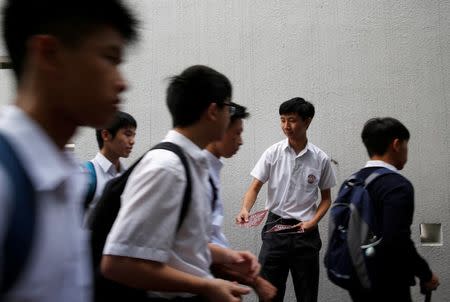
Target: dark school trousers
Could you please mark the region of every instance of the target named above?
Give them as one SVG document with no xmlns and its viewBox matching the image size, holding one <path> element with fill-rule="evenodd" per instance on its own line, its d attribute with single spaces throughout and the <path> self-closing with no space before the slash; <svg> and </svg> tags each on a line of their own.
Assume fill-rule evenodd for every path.
<svg viewBox="0 0 450 302">
<path fill-rule="evenodd" d="M 285 224 L 292 225 L 300 222 L 294 219 L 281 219 L 281 217 L 273 213 L 269 212 L 267 220 L 262 232 L 262 240 L 263 242 L 259 256 L 259 260 L 262 266 L 261 271 L 261 276 L 271 282 L 277 289 L 277 294 L 272 302 L 281 302 L 284 298 L 288 273 L 291 272 L 296 298 L 298 302 L 317 302 L 318 293 L 319 271 L 319 252 L 322 245 L 318 229 L 313 230 L 305 233 L 298 233 L 292 230 L 288 230 L 280 232 L 265 233 L 276 224 Z"/>
<path fill-rule="evenodd" d="M 385 287 L 381 287 L 370 292 L 364 291 L 360 289 L 349 290 L 350 296 L 353 302 L 377 302 L 381 301 L 386 302 L 412 302 L 410 290 L 410 286 L 405 286 L 393 287 L 392 284 L 389 288 Z"/>
</svg>

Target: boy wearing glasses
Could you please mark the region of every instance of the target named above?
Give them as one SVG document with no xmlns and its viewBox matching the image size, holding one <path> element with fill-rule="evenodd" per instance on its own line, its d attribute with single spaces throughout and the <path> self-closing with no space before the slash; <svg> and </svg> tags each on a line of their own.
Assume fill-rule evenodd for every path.
<svg viewBox="0 0 450 302">
<path fill-rule="evenodd" d="M 210 271 L 210 263 L 226 263 L 246 271 L 249 276 L 255 277 L 259 272 L 259 265 L 256 259 L 246 252 L 239 252 L 221 247 L 209 248 L 211 229 L 211 216 L 210 184 L 208 178 L 208 162 L 203 150 L 207 144 L 221 139 L 227 129 L 233 104 L 230 103 L 232 88 L 228 79 L 222 74 L 206 66 L 190 66 L 179 75 L 172 78 L 167 91 L 167 104 L 173 120 L 173 129 L 169 131 L 164 141 L 174 143 L 181 147 L 189 164 L 192 187 L 190 205 L 178 231 L 177 226 L 186 184 L 186 173 L 179 157 L 170 151 L 159 149 L 149 151 L 135 168 L 129 178 L 122 196 L 122 206 L 105 245 L 101 266 L 103 274 L 110 279 L 128 286 L 148 290 L 149 301 L 215 301 L 219 302 L 238 301 L 250 291 L 234 283 L 213 277 Z"/>
<path fill-rule="evenodd" d="M 243 120 L 249 116 L 245 106 L 236 105 L 230 118 L 230 123 L 226 132 L 221 140 L 209 144 L 204 151 L 208 158 L 210 166 L 210 177 L 216 189 L 217 189 L 215 203 L 213 208 L 211 245 L 219 245 L 227 248 L 230 247 L 229 243 L 222 229 L 222 224 L 224 216 L 223 209 L 223 203 L 220 190 L 221 187 L 220 174 L 223 164 L 221 158 L 230 158 L 236 154 L 243 142 L 241 137 L 243 130 Z M 224 276 L 231 279 L 253 287 L 261 301 L 271 301 L 276 292 L 276 288 L 269 282 L 260 276 L 253 278 L 239 272 L 231 269 L 225 265 L 214 265 L 213 268 L 215 275 Z"/>
<path fill-rule="evenodd" d="M 262 266 L 261 275 L 273 284 L 277 289 L 277 294 L 273 301 L 283 301 L 288 273 L 291 272 L 297 301 L 308 302 L 316 302 L 318 294 L 319 268 L 319 252 L 322 245 L 318 229 L 318 223 L 325 214 L 330 206 L 331 202 L 330 190 L 336 182 L 330 159 L 322 150 L 308 141 L 307 136 L 307 130 L 314 116 L 314 106 L 303 99 L 297 97 L 282 103 L 279 109 L 281 127 L 287 139 L 273 145 L 265 151 L 255 166 L 251 173 L 254 178 L 244 197 L 242 208 L 236 218 L 236 223 L 246 223 L 250 212 L 264 183 L 268 183 L 267 207 L 269 211 L 268 217 L 262 232 L 263 245 L 260 252 L 259 259 Z M 292 227 L 286 230 L 274 232 L 270 229 L 277 225 L 282 225 Z M 321 200 L 318 205 L 316 203 L 320 189 Z"/>
</svg>

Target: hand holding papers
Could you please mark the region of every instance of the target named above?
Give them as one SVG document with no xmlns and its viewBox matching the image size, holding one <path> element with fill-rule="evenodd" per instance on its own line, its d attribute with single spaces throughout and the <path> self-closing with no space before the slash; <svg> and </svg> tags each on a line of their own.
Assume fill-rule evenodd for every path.
<svg viewBox="0 0 450 302">
<path fill-rule="evenodd" d="M 266 210 L 262 210 L 254 213 L 254 214 L 248 216 L 248 221 L 243 223 L 239 223 L 238 225 L 242 227 L 255 227 L 260 225 L 268 212 L 267 208 Z M 282 232 L 285 233 L 284 231 L 292 230 L 292 231 L 288 233 L 303 233 L 304 229 L 298 224 L 293 225 L 281 224 L 275 224 L 273 227 L 266 231 L 266 233 L 278 232 Z"/>
<path fill-rule="evenodd" d="M 304 231 L 302 227 L 298 225 L 289 225 L 281 224 L 277 224 L 270 229 L 265 232 L 267 233 L 274 232 L 278 232 L 292 229 L 295 231 L 293 232 L 303 233 Z"/>
<path fill-rule="evenodd" d="M 239 226 L 244 227 L 254 227 L 260 225 L 261 223 L 264 219 L 268 211 L 267 209 L 265 210 L 259 211 L 254 213 L 254 214 L 248 216 L 248 222 L 246 222 L 238 224 Z"/>
</svg>

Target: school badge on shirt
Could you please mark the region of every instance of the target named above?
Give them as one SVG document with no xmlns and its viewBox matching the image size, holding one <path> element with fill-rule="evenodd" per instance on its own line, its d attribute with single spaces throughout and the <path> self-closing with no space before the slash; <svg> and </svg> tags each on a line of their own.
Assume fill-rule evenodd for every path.
<svg viewBox="0 0 450 302">
<path fill-rule="evenodd" d="M 313 184 L 314 183 L 316 179 L 315 175 L 312 174 L 308 175 L 307 180 L 307 181 L 309 184 Z"/>
</svg>

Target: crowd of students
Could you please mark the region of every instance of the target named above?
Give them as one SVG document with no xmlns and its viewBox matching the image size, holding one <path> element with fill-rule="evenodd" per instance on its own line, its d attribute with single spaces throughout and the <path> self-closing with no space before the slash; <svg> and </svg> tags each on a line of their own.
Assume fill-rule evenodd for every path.
<svg viewBox="0 0 450 302">
<path fill-rule="evenodd" d="M 259 259 L 251 252 L 232 249 L 221 227 L 224 218 L 220 173 L 223 158 L 233 157 L 242 143 L 243 120 L 248 117 L 247 108 L 232 102 L 232 84 L 226 76 L 208 66 L 196 65 L 187 68 L 169 80 L 166 99 L 173 126 L 162 141 L 180 146 L 190 168 L 187 172 L 180 156 L 169 150 L 155 149 L 148 151 L 134 168 L 128 179 L 121 198 L 120 210 L 105 243 L 99 269 L 104 277 L 126 287 L 145 291 L 142 301 L 206 301 L 225 302 L 240 301 L 253 288 L 261 301 L 283 301 L 287 277 L 291 271 L 297 300 L 305 302 L 317 301 L 321 242 L 318 225 L 332 203 L 330 190 L 337 183 L 329 156 L 308 140 L 307 132 L 316 111 L 312 103 L 298 97 L 283 102 L 279 108 L 281 127 L 287 138 L 267 148 L 251 172 L 253 179 L 243 199 L 242 207 L 235 219 L 237 223 L 246 223 L 263 185 L 268 184 L 266 208 L 270 211 L 261 235 L 263 242 Z M 138 22 L 131 11 L 119 0 L 72 1 L 42 0 L 6 0 L 3 9 L 2 29 L 6 47 L 10 56 L 18 87 L 13 104 L 1 110 L 0 118 L 0 300 L 5 301 L 90 301 L 94 298 L 91 259 L 89 248 L 89 231 L 83 221 L 95 206 L 107 181 L 116 177 L 126 170 L 119 158 L 129 156 L 133 146 L 137 123 L 131 115 L 118 111 L 121 93 L 126 90 L 126 82 L 119 71 L 126 45 L 136 40 Z M 401 122 L 392 118 L 374 118 L 365 124 L 361 136 L 371 158 L 360 172 L 366 178 L 375 167 L 384 167 L 396 172 L 374 182 L 371 191 L 382 219 L 384 239 L 379 258 L 380 275 L 384 281 L 378 288 L 368 292 L 357 286 L 349 294 L 354 301 L 411 301 L 410 289 L 416 275 L 429 291 L 437 288 L 439 280 L 416 250 L 411 239 L 410 227 L 412 223 L 414 200 L 412 183 L 398 173 L 406 163 L 409 132 Z M 91 182 L 77 160 L 64 150 L 65 145 L 81 125 L 95 128 L 100 151 L 89 163 Z M 182 204 L 188 183 L 190 189 L 188 206 L 181 222 Z M 291 230 L 267 232 L 276 224 L 292 225 Z M 122 297 L 109 297 L 107 301 L 124 301 Z"/>
</svg>

